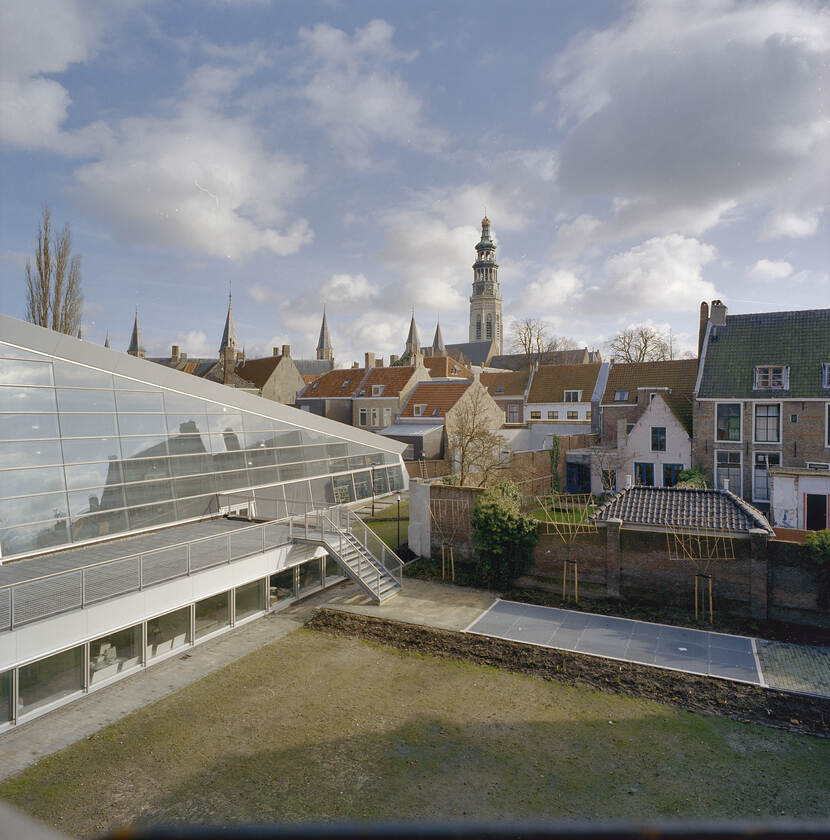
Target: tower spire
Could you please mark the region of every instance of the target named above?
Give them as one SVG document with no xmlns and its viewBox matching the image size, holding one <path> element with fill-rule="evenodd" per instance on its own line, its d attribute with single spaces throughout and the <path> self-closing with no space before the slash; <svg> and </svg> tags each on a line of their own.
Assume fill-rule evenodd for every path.
<svg viewBox="0 0 830 840">
<path fill-rule="evenodd" d="M 105 348 L 110 348 L 110 342 L 108 333 L 107 329 L 104 345 Z"/>
<path fill-rule="evenodd" d="M 333 349 L 331 343 L 327 321 L 326 308 L 324 304 L 323 316 L 316 351 L 316 356 L 317 360 L 322 360 L 331 361 L 333 358 Z"/>
<path fill-rule="evenodd" d="M 415 320 L 414 309 L 413 305 L 411 320 L 408 335 L 406 341 L 405 351 L 409 356 L 412 362 L 420 351 L 420 340 Z"/>
<path fill-rule="evenodd" d="M 145 358 L 146 352 L 143 343 L 138 320 L 138 308 L 136 308 L 134 323 L 130 343 L 127 352 L 129 354 L 141 358 Z"/>
<path fill-rule="evenodd" d="M 440 325 L 440 321 L 438 319 L 432 345 L 432 356 L 446 356 L 446 349 L 442 335 Z"/>
<path fill-rule="evenodd" d="M 229 284 L 228 307 L 225 325 L 219 349 L 219 355 L 223 356 L 228 347 L 235 351 L 238 346 L 238 338 L 233 317 L 232 308 L 232 293 Z"/>
</svg>

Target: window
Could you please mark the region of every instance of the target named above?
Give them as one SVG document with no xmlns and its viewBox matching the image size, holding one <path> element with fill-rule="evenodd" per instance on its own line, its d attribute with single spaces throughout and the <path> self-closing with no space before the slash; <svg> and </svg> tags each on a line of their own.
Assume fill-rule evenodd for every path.
<svg viewBox="0 0 830 840">
<path fill-rule="evenodd" d="M 635 462 L 634 466 L 635 478 L 635 484 L 639 485 L 654 486 L 654 464 L 648 463 Z"/>
<path fill-rule="evenodd" d="M 796 414 L 791 414 L 790 416 L 790 420 L 791 424 L 797 424 L 798 420 L 798 415 Z"/>
<path fill-rule="evenodd" d="M 629 398 L 629 390 L 617 390 L 614 394 L 614 401 L 619 402 L 627 401 Z"/>
<path fill-rule="evenodd" d="M 755 390 L 768 389 L 776 389 L 783 390 L 788 388 L 788 377 L 789 369 L 785 366 L 757 366 L 755 369 Z"/>
<path fill-rule="evenodd" d="M 577 390 L 564 390 L 564 402 L 568 403 L 579 402 L 581 396 L 581 392 Z"/>
<path fill-rule="evenodd" d="M 756 452 L 754 461 L 753 482 L 753 500 L 768 502 L 770 499 L 770 484 L 769 467 L 780 466 L 780 453 L 772 453 Z"/>
<path fill-rule="evenodd" d="M 372 396 L 379 396 L 383 393 L 384 385 L 372 385 Z"/>
<path fill-rule="evenodd" d="M 551 410 L 547 411 L 547 419 L 550 420 L 557 420 L 559 416 L 559 412 L 555 410 Z"/>
<path fill-rule="evenodd" d="M 520 423 L 519 410 L 519 406 L 515 404 L 512 404 L 507 406 L 507 423 Z"/>
<path fill-rule="evenodd" d="M 391 409 L 392 408 L 386 407 L 383 410 L 383 424 L 385 427 L 391 425 L 391 418 L 392 414 Z"/>
<path fill-rule="evenodd" d="M 566 416 L 568 420 L 577 420 L 578 418 L 578 411 L 573 410 L 569 410 L 568 412 L 567 410 Z"/>
<path fill-rule="evenodd" d="M 359 411 L 359 425 L 363 427 L 367 426 L 367 417 L 368 413 L 366 408 L 361 408 Z"/>
<path fill-rule="evenodd" d="M 830 447 L 830 403 L 826 404 L 825 421 L 825 447 Z"/>
<path fill-rule="evenodd" d="M 721 441 L 733 441 L 737 442 L 741 440 L 741 403 L 718 403 L 716 411 L 716 440 Z"/>
<path fill-rule="evenodd" d="M 776 443 L 780 442 L 780 404 L 755 404 L 755 441 L 762 442 Z"/>
<path fill-rule="evenodd" d="M 424 411 L 428 406 L 424 404 L 415 404 L 413 410 L 414 416 L 422 416 Z"/>
<path fill-rule="evenodd" d="M 476 339 L 479 340 L 481 339 L 481 322 L 480 318 L 479 318 L 476 323 Z"/>
<path fill-rule="evenodd" d="M 433 409 L 432 414 L 433 417 L 439 416 L 441 409 L 437 407 Z"/>
<path fill-rule="evenodd" d="M 531 420 L 540 420 L 541 418 L 541 411 L 532 411 L 531 410 L 530 415 Z"/>
<path fill-rule="evenodd" d="M 585 419 L 588 420 L 590 420 L 592 415 L 592 413 L 590 409 L 586 411 Z"/>
<path fill-rule="evenodd" d="M 341 386 L 342 389 L 345 389 L 348 385 L 350 383 L 350 379 L 345 379 L 347 380 L 344 380 Z"/>
<path fill-rule="evenodd" d="M 488 315 L 486 323 L 486 337 L 488 340 L 492 339 L 493 334 L 492 323 L 492 319 Z"/>
<path fill-rule="evenodd" d="M 663 464 L 663 487 L 673 487 L 677 482 L 679 474 L 683 471 L 684 468 L 682 464 Z"/>
<path fill-rule="evenodd" d="M 626 434 L 630 434 L 631 433 L 633 429 L 635 424 L 630 422 L 626 424 Z"/>
<path fill-rule="evenodd" d="M 501 394 L 504 393 L 504 387 L 502 386 L 497 386 L 496 388 L 496 392 L 497 394 Z"/>
<path fill-rule="evenodd" d="M 602 481 L 603 491 L 606 493 L 612 493 L 616 492 L 616 470 L 602 470 Z"/>
<path fill-rule="evenodd" d="M 651 427 L 651 451 L 666 451 L 666 427 Z"/>
<path fill-rule="evenodd" d="M 741 451 L 727 451 L 721 450 L 716 452 L 716 469 L 715 482 L 718 489 L 724 489 L 724 480 L 729 480 L 729 490 L 736 495 L 741 495 Z"/>
</svg>

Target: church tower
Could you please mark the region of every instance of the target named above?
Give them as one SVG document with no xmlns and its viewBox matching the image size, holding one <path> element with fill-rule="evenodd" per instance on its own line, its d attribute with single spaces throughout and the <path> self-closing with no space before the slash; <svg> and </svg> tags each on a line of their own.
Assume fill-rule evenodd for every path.
<svg viewBox="0 0 830 840">
<path fill-rule="evenodd" d="M 482 221 L 481 241 L 476 245 L 477 258 L 474 264 L 473 293 L 470 299 L 469 341 L 492 341 L 495 346 L 494 355 L 502 355 L 502 299 L 499 292 L 498 275 L 498 265 L 495 261 L 495 252 L 496 246 L 491 237 L 489 219 L 485 216 Z"/>
<path fill-rule="evenodd" d="M 333 361 L 333 349 L 331 343 L 327 321 L 325 307 L 324 308 L 322 322 L 318 342 L 316 349 L 316 360 Z"/>
</svg>

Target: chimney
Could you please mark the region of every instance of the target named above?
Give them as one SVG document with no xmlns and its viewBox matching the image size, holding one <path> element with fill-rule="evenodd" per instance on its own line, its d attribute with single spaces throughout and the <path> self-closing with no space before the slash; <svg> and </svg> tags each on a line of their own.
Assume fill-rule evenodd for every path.
<svg viewBox="0 0 830 840">
<path fill-rule="evenodd" d="M 183 363 L 187 361 L 187 353 L 185 352 L 180 352 L 179 355 L 179 361 Z"/>
<path fill-rule="evenodd" d="M 274 358 L 276 358 L 280 356 L 279 348 L 277 347 L 273 347 L 272 350 L 272 354 Z"/>
<path fill-rule="evenodd" d="M 290 345 L 284 344 L 286 345 L 282 345 L 282 355 L 290 358 L 291 354 L 290 349 Z"/>
<path fill-rule="evenodd" d="M 381 356 L 381 358 L 375 360 L 375 367 L 380 368 L 384 368 L 383 359 Z"/>
<path fill-rule="evenodd" d="M 703 301 L 700 305 L 699 330 L 698 343 L 698 358 L 700 358 L 702 354 L 702 350 L 709 316 L 709 308 L 707 302 Z"/>
<path fill-rule="evenodd" d="M 632 475 L 628 474 L 625 477 L 625 484 L 626 488 L 631 488 L 633 485 L 633 479 Z"/>
<path fill-rule="evenodd" d="M 722 481 L 722 489 L 728 492 L 729 491 L 730 479 L 728 478 L 723 478 Z"/>
<path fill-rule="evenodd" d="M 364 357 L 365 361 L 364 366 L 367 369 L 375 367 L 375 354 L 372 352 L 365 352 Z"/>
<path fill-rule="evenodd" d="M 390 354 L 390 366 L 394 364 L 394 363 L 398 361 L 399 357 L 397 354 Z"/>
<path fill-rule="evenodd" d="M 627 421 L 624 417 L 617 420 L 616 428 L 617 438 L 617 448 L 620 449 L 624 448 L 626 441 L 626 435 Z"/>
<path fill-rule="evenodd" d="M 359 363 L 356 361 L 354 361 L 352 365 L 352 369 L 359 369 Z"/>
<path fill-rule="evenodd" d="M 719 300 L 714 300 L 711 305 L 710 320 L 713 326 L 724 326 L 727 313 L 727 307 Z"/>
<path fill-rule="evenodd" d="M 177 363 L 179 359 L 179 345 L 172 345 L 171 352 L 171 362 Z"/>
</svg>

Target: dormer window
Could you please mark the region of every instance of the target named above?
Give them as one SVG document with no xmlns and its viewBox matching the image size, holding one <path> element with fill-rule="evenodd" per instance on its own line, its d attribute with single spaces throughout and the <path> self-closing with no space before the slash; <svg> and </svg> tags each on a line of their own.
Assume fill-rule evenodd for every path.
<svg viewBox="0 0 830 840">
<path fill-rule="evenodd" d="M 789 368 L 786 366 L 756 366 L 755 371 L 755 383 L 754 388 L 757 390 L 767 390 L 771 389 L 784 390 L 788 389 Z"/>
<path fill-rule="evenodd" d="M 497 386 L 496 391 L 496 393 L 500 394 L 504 393 L 504 387 L 502 386 Z"/>
<path fill-rule="evenodd" d="M 372 396 L 375 397 L 379 396 L 383 393 L 384 385 L 372 385 Z"/>
<path fill-rule="evenodd" d="M 581 391 L 575 390 L 564 390 L 564 402 L 569 403 L 579 402 L 581 398 Z"/>
<path fill-rule="evenodd" d="M 440 408 L 435 408 L 432 413 L 433 418 L 434 417 L 439 415 L 441 410 Z"/>
<path fill-rule="evenodd" d="M 312 390 L 316 390 L 318 388 L 319 382 L 315 381 L 312 385 Z"/>
<path fill-rule="evenodd" d="M 614 401 L 619 402 L 623 402 L 629 399 L 629 390 L 616 390 L 614 396 Z"/>
<path fill-rule="evenodd" d="M 347 379 L 342 383 L 341 388 L 342 389 L 346 388 L 350 382 L 350 379 Z"/>
<path fill-rule="evenodd" d="M 422 416 L 424 412 L 428 405 L 422 404 L 416 404 L 413 408 L 413 414 L 418 417 Z"/>
</svg>

